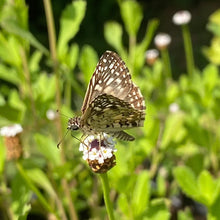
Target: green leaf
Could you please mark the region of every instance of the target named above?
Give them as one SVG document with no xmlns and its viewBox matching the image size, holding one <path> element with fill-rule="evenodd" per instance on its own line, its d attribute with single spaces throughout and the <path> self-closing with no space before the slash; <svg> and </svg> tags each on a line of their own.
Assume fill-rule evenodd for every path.
<svg viewBox="0 0 220 220">
<path fill-rule="evenodd" d="M 211 46 L 208 48 L 209 47 L 204 47 L 203 50 L 203 52 L 208 60 L 213 63 L 217 65 L 220 65 L 220 37 L 214 37 L 211 42 Z"/>
<path fill-rule="evenodd" d="M 22 112 L 8 105 L 4 105 L 6 106 L 0 106 L 0 116 L 1 116 L 6 119 L 12 122 L 18 122 L 18 124 L 21 120 L 22 116 Z"/>
<path fill-rule="evenodd" d="M 155 19 L 149 21 L 145 35 L 143 40 L 138 44 L 137 45 L 135 50 L 134 61 L 135 73 L 140 71 L 140 69 L 144 66 L 145 62 L 145 53 L 149 46 L 153 37 L 155 31 L 157 27 L 159 22 Z"/>
<path fill-rule="evenodd" d="M 8 67 L 7 66 L 0 63 L 0 78 L 10 83 L 17 85 L 21 82 L 17 72 L 15 69 L 16 68 L 12 68 Z"/>
<path fill-rule="evenodd" d="M 98 61 L 98 57 L 96 52 L 91 46 L 87 45 L 85 45 L 82 49 L 81 56 L 80 54 L 79 66 L 84 75 L 84 78 L 87 84 L 88 84 L 89 80 L 90 80 L 91 76 L 94 71 Z"/>
<path fill-rule="evenodd" d="M 129 202 L 127 198 L 126 194 L 122 193 L 120 193 L 118 198 L 117 201 L 118 206 L 121 212 L 122 210 L 123 214 L 127 216 L 128 217 L 131 215 L 130 210 Z"/>
<path fill-rule="evenodd" d="M 34 183 L 40 187 L 45 190 L 45 192 L 49 193 L 51 197 L 55 198 L 55 192 L 48 178 L 45 173 L 41 170 L 36 168 L 37 169 L 30 169 L 26 170 L 26 172 L 28 176 L 31 180 Z"/>
<path fill-rule="evenodd" d="M 183 191 L 185 193 L 190 197 L 195 199 L 197 200 L 200 194 L 198 190 L 198 188 L 196 178 L 194 174 L 190 168 L 184 166 L 181 166 L 174 168 L 173 173 L 176 180 Z"/>
<path fill-rule="evenodd" d="M 40 74 L 40 75 L 37 80 L 37 81 L 33 86 L 34 93 L 34 97 L 40 97 L 40 99 L 44 102 L 48 101 L 46 100 L 54 99 L 55 95 L 56 89 L 55 75 L 51 75 L 49 76 L 45 74 Z"/>
<path fill-rule="evenodd" d="M 131 36 L 136 36 L 140 26 L 143 16 L 142 10 L 140 6 L 136 1 L 130 0 L 125 0 L 127 1 L 123 1 L 120 5 L 121 14 L 127 33 Z"/>
<path fill-rule="evenodd" d="M 220 179 L 216 182 L 208 171 L 204 170 L 205 171 L 202 171 L 198 178 L 198 185 L 201 195 L 201 202 L 209 207 L 213 204 L 219 194 L 220 190 Z"/>
<path fill-rule="evenodd" d="M 60 152 L 58 148 L 57 150 L 56 143 L 54 143 L 50 137 L 47 137 L 43 135 L 39 134 L 35 134 L 34 138 L 37 144 L 37 148 L 41 154 L 45 156 L 47 160 L 49 160 L 55 166 L 61 165 L 61 163 Z"/>
<path fill-rule="evenodd" d="M 184 123 L 185 115 L 180 112 L 181 113 L 172 114 L 168 116 L 165 125 L 165 127 L 161 143 L 161 148 L 165 149 L 175 138 L 179 133 L 184 134 L 183 131 L 184 127 Z"/>
<path fill-rule="evenodd" d="M 13 213 L 14 219 L 18 219 L 18 217 L 22 217 L 23 216 L 25 220 L 25 217 L 30 210 L 31 209 L 31 205 L 29 204 L 31 196 L 31 193 L 29 189 L 20 175 L 17 175 L 13 178 L 12 183 L 12 188 L 11 186 L 12 192 L 11 196 L 12 200 L 11 209 Z"/>
<path fill-rule="evenodd" d="M 137 179 L 133 193 L 132 204 L 132 205 L 134 216 L 138 216 L 141 215 L 148 205 L 150 194 L 150 179 L 148 173 L 149 172 L 143 171 L 138 175 Z"/>
<path fill-rule="evenodd" d="M 166 91 L 167 102 L 171 103 L 174 102 L 179 94 L 179 88 L 177 83 L 173 83 L 169 85 L 169 89 Z"/>
<path fill-rule="evenodd" d="M 1 94 L 0 95 L 0 106 L 4 106 L 6 103 L 4 96 Z"/>
<path fill-rule="evenodd" d="M 116 49 L 119 54 L 123 57 L 125 54 L 124 47 L 123 49 L 122 36 L 122 28 L 120 24 L 112 21 L 113 22 L 107 22 L 104 27 L 104 33 L 106 41 L 113 47 Z"/>
<path fill-rule="evenodd" d="M 19 110 L 21 110 L 21 112 L 24 112 L 26 108 L 25 104 L 24 104 L 19 96 L 18 91 L 16 90 L 12 90 L 9 96 L 9 102 L 7 102 L 11 105 L 10 106 Z"/>
<path fill-rule="evenodd" d="M 209 18 L 209 19 L 212 23 L 216 23 L 216 24 L 220 25 L 220 9 L 217 10 L 213 13 L 211 15 Z"/>
<path fill-rule="evenodd" d="M 49 55 L 49 53 L 48 49 L 41 44 L 29 31 L 22 28 L 16 25 L 17 24 L 11 21 L 7 21 L 3 26 L 5 30 L 10 33 L 16 35 L 17 37 L 21 37 L 21 38 L 29 43 L 34 47 L 44 54 L 47 55 Z"/>
<path fill-rule="evenodd" d="M 3 138 L 0 138 L 0 173 L 1 175 L 4 169 L 4 166 L 6 158 L 6 148 L 3 142 Z"/>
<path fill-rule="evenodd" d="M 163 199 L 153 199 L 150 204 L 146 213 L 139 219 L 148 220 L 169 220 L 171 215 L 167 207 L 166 208 L 165 200 Z"/>
<path fill-rule="evenodd" d="M 21 67 L 22 61 L 21 62 L 20 47 L 21 47 L 20 43 L 16 38 L 12 36 L 8 36 L 6 40 L 6 37 L 1 32 L 0 35 L 0 58 L 5 62 L 8 64 L 18 67 Z"/>
<path fill-rule="evenodd" d="M 60 30 L 58 40 L 58 56 L 62 59 L 63 55 L 64 57 L 68 50 L 68 43 L 76 34 L 79 30 L 80 25 L 85 14 L 86 8 L 86 2 L 84 1 L 79 0 L 77 1 L 72 1 L 72 3 L 67 6 L 63 12 L 62 15 L 60 22 Z"/>
<path fill-rule="evenodd" d="M 214 203 L 208 210 L 208 220 L 219 220 L 220 218 L 220 211 L 219 207 L 220 201 L 220 195 L 218 195 L 218 197 Z"/>
<path fill-rule="evenodd" d="M 208 91 L 212 91 L 217 84 L 218 82 L 218 70 L 217 66 L 213 65 L 214 64 L 211 64 L 207 65 L 205 69 L 203 71 L 203 77 L 204 83 L 205 85 L 208 90 Z"/>
<path fill-rule="evenodd" d="M 29 62 L 29 69 L 31 73 L 39 72 L 41 67 L 40 66 L 40 61 L 42 57 L 42 53 L 39 51 L 35 51 L 31 56 Z"/>
<path fill-rule="evenodd" d="M 71 70 L 73 70 L 75 67 L 77 63 L 79 54 L 79 46 L 76 44 L 72 44 L 74 45 L 71 45 L 69 52 L 66 59 L 66 63 Z"/>
</svg>

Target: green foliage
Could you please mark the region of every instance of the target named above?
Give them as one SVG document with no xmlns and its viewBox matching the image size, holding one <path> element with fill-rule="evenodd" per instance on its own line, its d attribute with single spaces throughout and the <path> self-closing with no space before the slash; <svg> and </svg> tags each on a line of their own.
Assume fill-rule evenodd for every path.
<svg viewBox="0 0 220 220">
<path fill-rule="evenodd" d="M 24 130 L 20 136 L 23 154 L 18 160 L 8 161 L 7 138 L 0 138 L 0 210 L 6 210 L 2 216 L 13 219 L 28 219 L 36 212 L 42 219 L 52 215 L 57 219 L 76 219 L 75 214 L 80 219 L 106 219 L 107 215 L 104 207 L 100 182 L 81 158 L 82 154 L 78 150 L 80 143 L 69 135 L 65 136 L 68 118 L 79 113 L 87 85 L 98 61 L 97 51 L 90 45 L 78 45 L 74 39 L 86 14 L 86 1 L 73 1 L 64 8 L 60 18 L 55 18 L 55 24 L 59 23 L 58 38 L 49 36 L 49 41 L 55 51 L 45 48 L 29 30 L 28 8 L 24 0 L 5 0 L 0 3 L 0 127 L 17 123 L 21 124 Z M 118 1 L 122 22 L 107 21 L 103 28 L 106 41 L 123 59 L 129 68 L 133 80 L 139 87 L 146 101 L 147 108 L 144 128 L 138 128 L 130 131 L 137 139 L 133 142 L 118 142 L 116 156 L 117 165 L 108 172 L 114 215 L 119 219 L 155 220 L 160 219 L 165 220 L 173 217 L 171 212 L 176 206 L 171 198 L 176 197 L 180 199 L 183 194 L 195 202 L 202 204 L 207 209 L 207 219 L 220 219 L 219 203 L 220 199 L 219 157 L 220 153 L 220 111 L 220 80 L 219 75 L 220 53 L 219 40 L 220 36 L 219 9 L 210 16 L 207 28 L 214 36 L 209 47 L 203 48 L 204 53 L 210 62 L 203 70 L 196 69 L 191 76 L 183 74 L 176 80 L 164 76 L 165 64 L 159 57 L 153 65 L 145 65 L 145 52 L 151 43 L 159 23 L 156 19 L 149 21 L 142 39 L 139 35 L 144 15 L 142 7 L 137 1 Z M 184 204 L 186 208 L 175 210 L 179 220 L 194 219 L 190 204 Z M 54 110 L 55 118 L 51 120 L 48 116 L 48 110 Z M 76 131 L 73 135 L 77 138 L 81 138 L 81 133 Z M 55 146 L 62 139 L 60 150 Z M 61 118 L 55 113 L 56 109 L 60 110 Z M 48 26 L 53 20 L 47 20 Z"/>
<path fill-rule="evenodd" d="M 204 46 L 203 51 L 206 56 L 210 61 L 211 62 L 215 64 L 220 65 L 220 48 L 219 44 L 220 40 L 220 25 L 219 20 L 220 14 L 220 10 L 218 10 L 212 14 L 209 19 L 209 22 L 207 26 L 207 29 L 212 32 L 215 36 L 213 38 L 211 42 L 211 46 L 209 48 Z"/>
</svg>

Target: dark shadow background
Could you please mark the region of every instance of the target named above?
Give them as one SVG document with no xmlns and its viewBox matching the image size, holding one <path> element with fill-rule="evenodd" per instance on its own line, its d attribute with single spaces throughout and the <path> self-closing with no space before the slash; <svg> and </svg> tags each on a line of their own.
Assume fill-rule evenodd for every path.
<svg viewBox="0 0 220 220">
<path fill-rule="evenodd" d="M 158 18 L 160 21 L 160 25 L 157 32 L 165 32 L 170 34 L 172 38 L 172 42 L 170 48 L 170 55 L 173 74 L 177 76 L 186 71 L 184 52 L 182 37 L 180 28 L 172 23 L 172 17 L 175 12 L 179 10 L 189 10 L 192 15 L 192 20 L 190 24 L 190 28 L 192 36 L 194 55 L 196 66 L 201 70 L 208 62 L 202 53 L 202 46 L 208 46 L 212 37 L 211 33 L 206 30 L 206 25 L 208 21 L 208 17 L 216 10 L 220 7 L 220 0 L 172 0 L 168 1 L 152 0 L 142 0 L 138 1 L 142 6 L 144 13 L 144 18 L 138 35 L 138 39 L 142 39 L 144 33 L 149 19 L 154 18 Z M 98 53 L 100 56 L 106 49 L 113 49 L 106 42 L 104 38 L 104 23 L 110 20 L 115 20 L 122 24 L 119 7 L 116 0 L 109 0 L 105 1 L 97 0 L 88 0 L 86 14 L 81 26 L 80 30 L 73 40 L 81 46 L 88 44 L 92 46 Z M 46 46 L 48 47 L 48 45 L 46 22 L 43 4 L 43 1 L 36 1 L 26 0 L 29 7 L 29 23 L 31 32 Z M 70 0 L 53 0 L 52 2 L 56 28 L 58 35 L 59 25 L 59 20 L 62 11 L 67 4 L 71 2 Z M 124 43 L 126 46 L 127 38 L 126 33 L 124 31 Z M 150 48 L 154 47 L 153 42 Z"/>
</svg>

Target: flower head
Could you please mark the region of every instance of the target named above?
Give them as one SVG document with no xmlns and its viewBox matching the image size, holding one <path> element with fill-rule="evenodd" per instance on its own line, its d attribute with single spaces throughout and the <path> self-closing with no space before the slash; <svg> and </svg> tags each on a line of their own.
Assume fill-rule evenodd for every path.
<svg viewBox="0 0 220 220">
<path fill-rule="evenodd" d="M 179 105 L 176 103 L 171 103 L 169 106 L 169 110 L 171 113 L 175 113 L 179 111 Z"/>
<path fill-rule="evenodd" d="M 179 25 L 183 25 L 188 24 L 191 20 L 191 14 L 190 12 L 186 10 L 181 10 L 183 11 L 179 11 L 174 14 L 172 19 L 174 24 Z"/>
<path fill-rule="evenodd" d="M 171 42 L 171 36 L 169 34 L 163 33 L 159 33 L 159 35 L 158 33 L 154 39 L 154 42 L 157 48 L 160 50 L 166 49 Z"/>
<path fill-rule="evenodd" d="M 98 136 L 91 135 L 84 139 L 82 144 L 81 142 L 79 149 L 79 150 L 83 152 L 83 159 L 87 161 L 92 170 L 97 173 L 104 173 L 106 172 L 114 166 L 116 165 L 114 152 L 116 152 L 115 146 L 115 142 L 114 142 L 112 137 L 104 133 L 103 135 L 96 135 Z"/>
<path fill-rule="evenodd" d="M 23 130 L 22 126 L 19 124 L 14 124 L 14 125 L 2 127 L 0 130 L 0 135 L 6 137 L 13 137 L 22 132 Z"/>
<path fill-rule="evenodd" d="M 159 54 L 158 50 L 154 49 L 149 49 L 151 50 L 147 50 L 145 53 L 146 62 L 150 65 L 152 65 L 156 60 L 159 55 Z"/>
<path fill-rule="evenodd" d="M 52 121 L 53 120 L 57 117 L 57 112 L 53 111 L 55 110 L 50 109 L 48 111 L 47 109 L 46 116 L 47 118 Z"/>
<path fill-rule="evenodd" d="M 11 160 L 20 158 L 22 154 L 22 148 L 20 136 L 19 136 L 20 134 L 23 130 L 22 126 L 19 124 L 15 124 L 11 126 L 6 126 L 1 128 L 0 131 L 0 135 L 4 137 L 4 141 L 6 148 L 6 154 L 7 160 Z"/>
</svg>

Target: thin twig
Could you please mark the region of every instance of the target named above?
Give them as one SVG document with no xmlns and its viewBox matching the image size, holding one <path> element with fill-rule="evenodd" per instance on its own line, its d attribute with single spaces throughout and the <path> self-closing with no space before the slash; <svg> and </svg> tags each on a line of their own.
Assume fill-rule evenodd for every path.
<svg viewBox="0 0 220 220">
<path fill-rule="evenodd" d="M 53 63 L 54 72 L 56 76 L 56 101 L 57 109 L 60 109 L 61 105 L 61 97 L 60 84 L 60 80 L 58 68 L 58 63 L 56 49 L 56 36 L 55 31 L 53 14 L 51 6 L 51 1 L 49 0 L 43 0 L 44 4 L 45 11 L 47 23 L 49 40 L 50 52 L 52 57 Z M 70 217 L 73 220 L 78 220 L 78 219 L 72 199 L 68 183 L 65 177 L 62 181 L 62 186 L 64 190 L 64 192 L 68 200 L 68 205 L 69 209 Z M 60 140 L 62 136 L 62 125 L 60 117 L 58 117 L 57 120 L 57 126 L 59 138 Z M 65 153 L 62 147 L 61 150 L 61 159 L 63 164 L 66 162 Z"/>
</svg>

